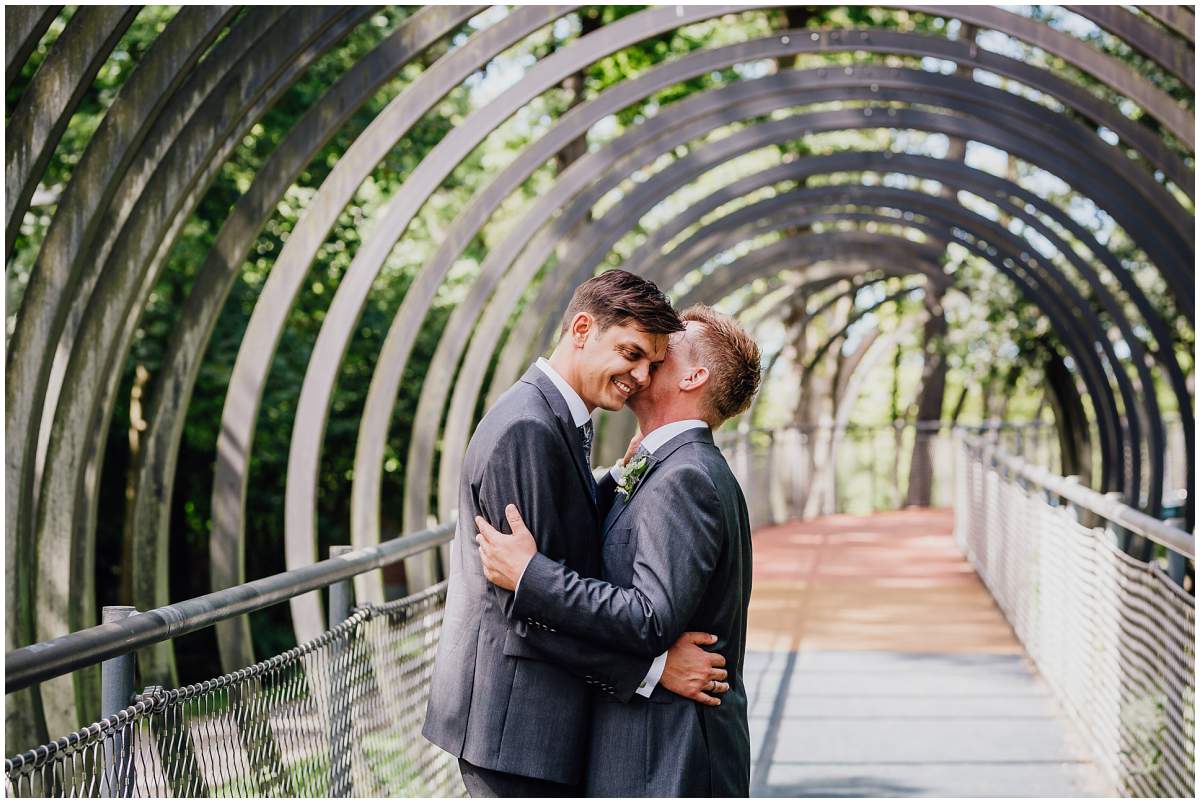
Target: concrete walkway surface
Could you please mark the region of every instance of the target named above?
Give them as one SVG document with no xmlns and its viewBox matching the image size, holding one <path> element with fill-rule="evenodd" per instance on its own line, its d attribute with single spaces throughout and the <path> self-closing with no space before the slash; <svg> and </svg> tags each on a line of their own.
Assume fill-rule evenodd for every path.
<svg viewBox="0 0 1200 803">
<path fill-rule="evenodd" d="M 746 670 L 753 755 L 752 794 L 756 796 L 889 797 L 1069 797 L 1105 795 L 1107 791 L 1082 745 L 988 593 L 952 541 L 953 515 L 948 510 L 912 510 L 861 517 L 836 516 L 760 529 L 755 533 L 755 569 Z"/>
</svg>

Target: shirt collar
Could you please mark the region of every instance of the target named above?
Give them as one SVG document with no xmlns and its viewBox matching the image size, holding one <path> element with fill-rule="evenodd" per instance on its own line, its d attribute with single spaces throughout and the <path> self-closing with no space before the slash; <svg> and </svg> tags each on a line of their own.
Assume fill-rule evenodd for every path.
<svg viewBox="0 0 1200 803">
<path fill-rule="evenodd" d="M 708 427 L 706 422 L 696 419 L 688 419 L 665 424 L 653 430 L 644 436 L 641 445 L 651 454 L 678 435 L 695 428 Z"/>
<path fill-rule="evenodd" d="M 535 365 L 546 374 L 558 390 L 565 401 L 571 414 L 575 427 L 581 427 L 590 420 L 590 415 L 584 402 L 578 394 L 564 378 L 554 369 L 546 358 L 542 357 L 537 360 Z"/>
</svg>

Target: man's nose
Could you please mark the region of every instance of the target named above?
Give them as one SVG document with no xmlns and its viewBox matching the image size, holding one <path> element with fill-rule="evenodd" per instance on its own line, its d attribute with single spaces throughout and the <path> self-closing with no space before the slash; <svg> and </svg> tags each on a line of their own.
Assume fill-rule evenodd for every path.
<svg viewBox="0 0 1200 803">
<path fill-rule="evenodd" d="M 644 387 L 648 384 L 650 375 L 648 363 L 641 362 L 635 367 L 632 373 L 633 377 L 640 387 Z"/>
</svg>

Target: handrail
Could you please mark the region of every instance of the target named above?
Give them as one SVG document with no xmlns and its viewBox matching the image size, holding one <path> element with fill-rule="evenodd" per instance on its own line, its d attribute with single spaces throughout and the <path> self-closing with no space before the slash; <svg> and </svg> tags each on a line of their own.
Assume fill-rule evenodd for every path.
<svg viewBox="0 0 1200 803">
<path fill-rule="evenodd" d="M 1057 475 L 1004 452 L 992 443 L 962 431 L 961 436 L 968 446 L 985 452 L 995 463 L 1004 467 L 1014 474 L 1066 499 L 1076 505 L 1191 560 L 1195 560 L 1195 539 L 1193 535 L 1084 486 L 1078 482 Z"/>
<path fill-rule="evenodd" d="M 256 611 L 352 577 L 399 561 L 451 540 L 455 525 L 452 521 L 433 528 L 277 574 L 127 617 L 117 622 L 103 624 L 14 650 L 5 655 L 5 694 L 135 650 L 184 635 L 236 616 Z"/>
</svg>

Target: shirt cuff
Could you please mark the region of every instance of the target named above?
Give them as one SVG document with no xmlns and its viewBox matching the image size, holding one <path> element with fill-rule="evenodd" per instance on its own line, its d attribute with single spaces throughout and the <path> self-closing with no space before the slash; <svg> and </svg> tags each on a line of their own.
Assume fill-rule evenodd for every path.
<svg viewBox="0 0 1200 803">
<path fill-rule="evenodd" d="M 654 689 L 656 688 L 665 668 L 667 657 L 667 652 L 664 652 L 654 659 L 645 677 L 639 685 L 635 693 L 646 698 L 650 697 Z"/>
</svg>

